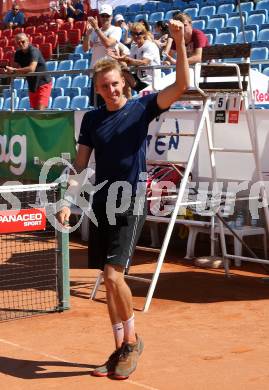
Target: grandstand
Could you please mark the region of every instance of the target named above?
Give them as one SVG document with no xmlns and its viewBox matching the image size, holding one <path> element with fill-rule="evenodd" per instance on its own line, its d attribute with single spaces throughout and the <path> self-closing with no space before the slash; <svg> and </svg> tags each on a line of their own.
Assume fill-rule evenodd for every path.
<svg viewBox="0 0 269 390">
<path fill-rule="evenodd" d="M 169 20 L 175 10 L 185 11 L 193 17 L 193 26 L 203 30 L 207 36 L 211 45 L 241 43 L 245 41 L 251 44 L 251 60 L 255 61 L 254 68 L 267 76 L 269 72 L 269 0 L 261 0 L 256 4 L 252 1 L 242 2 L 241 11 L 244 27 L 242 31 L 240 12 L 237 1 L 229 0 L 203 0 L 193 1 L 174 0 L 167 2 L 161 1 L 133 2 L 129 5 L 117 5 L 114 9 L 114 15 L 118 13 L 123 14 L 126 21 L 134 22 L 143 17 L 148 21 L 152 28 L 157 20 Z M 28 35 L 32 44 L 39 48 L 47 62 L 49 71 L 62 71 L 62 74 L 53 74 L 53 89 L 49 109 L 89 109 L 89 97 L 91 86 L 91 80 L 89 76 L 79 74 L 88 68 L 92 52 L 84 53 L 81 44 L 81 40 L 85 31 L 88 12 L 83 21 L 77 21 L 73 24 L 66 22 L 60 26 L 56 24 L 49 14 L 28 17 L 25 27 L 12 30 L 1 28 L 0 33 L 0 69 L 11 63 L 14 56 L 15 48 L 14 38 L 16 34 L 23 31 Z M 27 98 L 27 84 L 20 79 L 14 79 L 14 108 L 20 110 L 26 110 L 30 107 Z M 3 85 L 0 91 L 0 110 L 10 109 L 11 89 L 10 85 Z M 64 74 L 63 71 L 78 71 L 71 74 Z"/>
</svg>

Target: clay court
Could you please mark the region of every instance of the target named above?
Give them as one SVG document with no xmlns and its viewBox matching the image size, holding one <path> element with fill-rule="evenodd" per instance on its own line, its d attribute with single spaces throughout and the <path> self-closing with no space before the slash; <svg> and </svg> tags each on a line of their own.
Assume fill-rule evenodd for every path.
<svg viewBox="0 0 269 390">
<path fill-rule="evenodd" d="M 71 240 L 71 309 L 62 313 L 50 314 L 0 323 L 1 372 L 0 379 L 1 389 L 7 390 L 79 389 L 110 390 L 108 389 L 186 390 L 266 389 L 268 385 L 269 345 L 268 325 L 269 321 L 268 298 L 269 283 L 264 280 L 265 274 L 261 266 L 247 263 L 239 270 L 232 267 L 230 279 L 225 278 L 223 270 L 208 270 L 194 267 L 192 261 L 182 260 L 182 254 L 174 250 L 168 254 L 148 313 L 142 312 L 146 290 L 145 285 L 137 282 L 131 282 L 134 300 L 137 329 L 144 339 L 145 349 L 141 357 L 137 371 L 126 381 L 117 381 L 106 378 L 94 378 L 90 374 L 94 367 L 103 362 L 113 349 L 110 325 L 106 310 L 104 289 L 102 285 L 95 301 L 89 301 L 89 294 L 95 281 L 96 271 L 86 269 L 86 246 L 77 239 Z M 154 270 L 155 263 L 151 256 L 136 252 L 132 273 L 147 276 Z"/>
</svg>

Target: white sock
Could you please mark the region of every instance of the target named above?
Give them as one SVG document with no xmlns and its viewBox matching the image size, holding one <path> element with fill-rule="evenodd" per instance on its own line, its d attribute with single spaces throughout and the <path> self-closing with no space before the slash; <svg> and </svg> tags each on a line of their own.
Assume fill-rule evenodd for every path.
<svg viewBox="0 0 269 390">
<path fill-rule="evenodd" d="M 116 347 L 117 348 L 119 348 L 122 344 L 124 337 L 124 328 L 122 322 L 114 324 L 112 326 Z"/>
<path fill-rule="evenodd" d="M 133 314 L 128 320 L 124 321 L 122 321 L 124 330 L 124 340 L 127 341 L 131 338 L 133 338 L 135 337 L 134 322 L 134 317 L 135 319 L 134 312 Z"/>
</svg>

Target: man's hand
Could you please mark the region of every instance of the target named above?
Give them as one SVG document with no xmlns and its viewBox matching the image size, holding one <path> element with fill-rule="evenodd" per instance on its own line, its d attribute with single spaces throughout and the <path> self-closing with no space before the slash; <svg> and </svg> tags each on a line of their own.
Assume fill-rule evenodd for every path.
<svg viewBox="0 0 269 390">
<path fill-rule="evenodd" d="M 184 39 L 184 24 L 180 21 L 171 19 L 168 24 L 169 29 L 171 37 L 177 42 L 182 42 Z"/>
<path fill-rule="evenodd" d="M 70 208 L 66 206 L 63 206 L 60 211 L 58 211 L 56 216 L 59 223 L 63 225 L 65 228 L 68 224 L 69 226 L 69 220 L 71 213 Z"/>
<path fill-rule="evenodd" d="M 5 69 L 6 73 L 10 74 L 15 73 L 16 69 L 16 68 L 8 66 L 7 65 Z"/>
<path fill-rule="evenodd" d="M 90 18 L 89 16 L 88 21 L 92 28 L 93 29 L 95 30 L 98 29 L 98 22 L 97 18 L 91 17 Z"/>
</svg>

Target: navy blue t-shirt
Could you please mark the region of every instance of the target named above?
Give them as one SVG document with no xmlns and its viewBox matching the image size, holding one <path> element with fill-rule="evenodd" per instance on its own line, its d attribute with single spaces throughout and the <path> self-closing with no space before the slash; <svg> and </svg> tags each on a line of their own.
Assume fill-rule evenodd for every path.
<svg viewBox="0 0 269 390">
<path fill-rule="evenodd" d="M 139 174 L 146 171 L 146 139 L 150 122 L 155 118 L 165 111 L 160 109 L 157 104 L 157 94 L 150 94 L 138 99 L 130 100 L 120 109 L 116 111 L 108 111 L 105 106 L 98 109 L 87 112 L 84 116 L 82 121 L 78 143 L 89 147 L 95 150 L 96 168 L 96 185 L 108 179 L 108 184 L 103 189 L 96 192 L 95 197 L 96 201 L 105 201 L 107 192 L 109 185 L 116 181 L 126 181 L 132 185 L 132 194 L 135 195 L 136 189 L 136 185 L 139 179 Z"/>
</svg>

